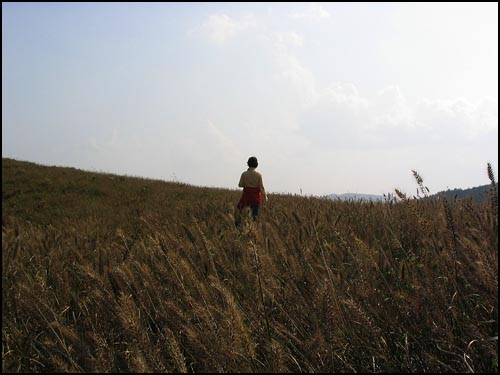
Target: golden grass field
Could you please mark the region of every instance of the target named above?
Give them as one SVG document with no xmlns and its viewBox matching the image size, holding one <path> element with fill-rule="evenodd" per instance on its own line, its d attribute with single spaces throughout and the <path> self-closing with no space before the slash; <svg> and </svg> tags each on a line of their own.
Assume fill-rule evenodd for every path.
<svg viewBox="0 0 500 375">
<path fill-rule="evenodd" d="M 70 168 L 48 167 L 2 158 L 2 372 L 498 372 L 498 198 L 493 175 L 491 199 L 478 205 L 471 201 L 421 200 L 402 196 L 385 203 L 339 202 L 324 199 L 272 194 L 255 225 L 247 214 L 239 228 L 235 227 L 235 207 L 241 192 L 82 171 Z"/>
</svg>

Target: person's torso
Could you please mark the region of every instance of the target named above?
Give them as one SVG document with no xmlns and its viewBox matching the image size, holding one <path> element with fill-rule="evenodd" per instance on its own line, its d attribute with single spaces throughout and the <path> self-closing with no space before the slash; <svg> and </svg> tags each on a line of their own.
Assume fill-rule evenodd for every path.
<svg viewBox="0 0 500 375">
<path fill-rule="evenodd" d="M 244 187 L 260 187 L 261 178 L 261 174 L 257 171 L 253 169 L 249 169 L 242 174 L 243 183 Z"/>
</svg>

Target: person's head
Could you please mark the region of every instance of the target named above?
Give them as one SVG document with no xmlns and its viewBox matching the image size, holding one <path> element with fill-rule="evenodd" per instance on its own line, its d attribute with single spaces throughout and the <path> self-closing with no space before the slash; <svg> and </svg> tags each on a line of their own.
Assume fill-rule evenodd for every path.
<svg viewBox="0 0 500 375">
<path fill-rule="evenodd" d="M 258 166 L 258 162 L 256 157 L 253 156 L 249 158 L 247 164 L 249 167 L 256 168 Z"/>
</svg>

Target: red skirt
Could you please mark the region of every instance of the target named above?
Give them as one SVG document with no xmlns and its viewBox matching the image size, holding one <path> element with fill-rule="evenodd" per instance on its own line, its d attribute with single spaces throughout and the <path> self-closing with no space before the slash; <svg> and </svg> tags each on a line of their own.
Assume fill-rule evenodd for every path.
<svg viewBox="0 0 500 375">
<path fill-rule="evenodd" d="M 243 192 L 243 193 L 237 206 L 240 210 L 246 206 L 260 206 L 261 202 L 261 195 L 260 188 L 258 187 L 244 187 Z"/>
</svg>

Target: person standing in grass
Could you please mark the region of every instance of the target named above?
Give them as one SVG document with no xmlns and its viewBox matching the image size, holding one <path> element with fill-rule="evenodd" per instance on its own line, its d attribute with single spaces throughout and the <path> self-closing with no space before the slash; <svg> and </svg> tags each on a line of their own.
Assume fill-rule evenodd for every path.
<svg viewBox="0 0 500 375">
<path fill-rule="evenodd" d="M 256 170 L 258 162 L 256 157 L 252 156 L 248 160 L 247 164 L 249 168 L 241 174 L 240 180 L 238 186 L 243 188 L 243 193 L 236 208 L 241 212 L 246 207 L 250 207 L 252 211 L 252 215 L 255 221 L 258 218 L 259 210 L 263 197 L 267 202 L 267 197 L 263 183 L 262 174 Z"/>
</svg>

